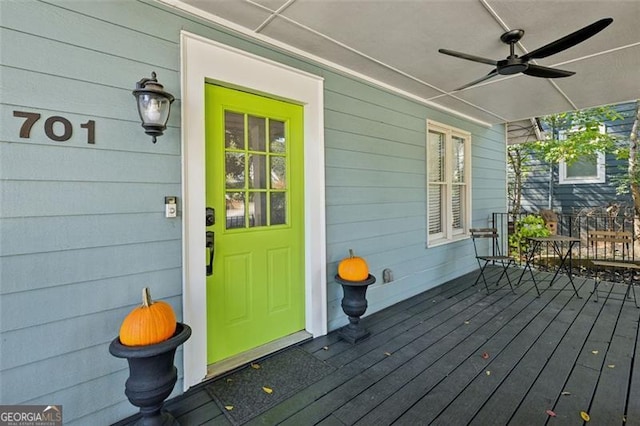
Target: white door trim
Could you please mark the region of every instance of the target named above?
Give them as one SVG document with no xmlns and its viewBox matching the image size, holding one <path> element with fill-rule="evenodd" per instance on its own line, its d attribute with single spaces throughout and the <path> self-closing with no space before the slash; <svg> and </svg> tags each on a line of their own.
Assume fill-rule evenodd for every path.
<svg viewBox="0 0 640 426">
<path fill-rule="evenodd" d="M 262 94 L 304 105 L 305 251 L 305 298 L 306 330 L 314 336 L 327 334 L 326 255 L 324 156 L 323 86 L 322 78 L 187 32 L 181 31 L 182 148 L 183 240 L 183 321 L 191 326 L 193 334 L 184 346 L 184 390 L 202 381 L 207 373 L 207 330 L 205 252 L 205 136 L 204 87 L 205 81 Z"/>
</svg>

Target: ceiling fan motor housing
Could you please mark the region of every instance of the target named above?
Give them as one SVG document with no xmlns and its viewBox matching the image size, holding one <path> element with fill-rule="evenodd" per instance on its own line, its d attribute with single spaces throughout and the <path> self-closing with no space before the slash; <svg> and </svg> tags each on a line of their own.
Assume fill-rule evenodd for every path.
<svg viewBox="0 0 640 426">
<path fill-rule="evenodd" d="M 529 68 L 528 62 L 523 62 L 519 57 L 515 56 L 516 57 L 510 57 L 505 60 L 498 61 L 497 68 L 498 73 L 502 75 L 510 75 L 519 73 L 525 71 Z"/>
</svg>

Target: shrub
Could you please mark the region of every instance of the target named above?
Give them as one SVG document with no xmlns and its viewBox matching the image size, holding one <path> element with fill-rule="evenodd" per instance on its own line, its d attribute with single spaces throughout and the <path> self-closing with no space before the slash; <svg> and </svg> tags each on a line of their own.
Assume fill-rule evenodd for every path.
<svg viewBox="0 0 640 426">
<path fill-rule="evenodd" d="M 545 225 L 545 223 L 541 216 L 532 214 L 523 217 L 515 222 L 514 233 L 509 236 L 509 243 L 511 254 L 514 258 L 522 260 L 530 248 L 528 238 L 537 237 L 545 237 L 550 235 L 550 232 Z"/>
</svg>

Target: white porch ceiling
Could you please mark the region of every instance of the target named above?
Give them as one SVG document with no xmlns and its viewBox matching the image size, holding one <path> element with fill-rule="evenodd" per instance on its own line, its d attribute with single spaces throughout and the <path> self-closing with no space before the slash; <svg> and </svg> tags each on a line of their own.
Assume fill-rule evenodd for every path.
<svg viewBox="0 0 640 426">
<path fill-rule="evenodd" d="M 167 3 L 279 45 L 287 45 L 327 62 L 356 72 L 380 83 L 403 91 L 421 99 L 488 123 L 504 123 L 564 111 L 640 99 L 640 0 L 282 0 L 161 0 Z M 613 17 L 614 23 L 586 41 L 560 53 L 534 62 L 541 65 L 576 71 L 575 76 L 552 80 L 521 75 L 497 77 L 458 92 L 453 90 L 488 73 L 493 67 L 437 53 L 440 47 L 498 60 L 507 57 L 509 48 L 498 39 L 502 33 L 511 29 L 522 29 L 526 32 L 516 49 L 520 55 L 533 50 L 605 17 Z"/>
</svg>

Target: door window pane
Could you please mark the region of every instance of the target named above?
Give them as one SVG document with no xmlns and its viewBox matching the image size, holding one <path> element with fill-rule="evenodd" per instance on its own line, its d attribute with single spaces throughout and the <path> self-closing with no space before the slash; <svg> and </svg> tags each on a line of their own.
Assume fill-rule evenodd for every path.
<svg viewBox="0 0 640 426">
<path fill-rule="evenodd" d="M 244 149 L 244 114 L 240 114 L 228 111 L 225 111 L 225 147 L 228 149 L 238 149 L 240 150 Z"/>
<path fill-rule="evenodd" d="M 281 121 L 270 120 L 270 152 L 275 153 L 284 153 L 286 149 L 285 128 L 285 123 Z"/>
<path fill-rule="evenodd" d="M 286 193 L 282 192 L 271 192 L 271 225 L 278 225 L 286 223 Z"/>
<path fill-rule="evenodd" d="M 282 156 L 270 156 L 271 165 L 270 169 L 271 181 L 271 189 L 286 189 L 286 158 Z"/>
<path fill-rule="evenodd" d="M 254 151 L 258 151 L 262 152 L 266 151 L 266 122 L 265 118 L 252 116 L 248 116 L 249 140 L 249 150 Z"/>
<path fill-rule="evenodd" d="M 225 157 L 225 165 L 226 187 L 229 189 L 244 188 L 245 174 L 245 153 L 230 152 L 226 152 Z"/>
<path fill-rule="evenodd" d="M 267 217 L 267 201 L 266 203 L 267 195 L 265 192 L 251 192 L 249 195 L 249 227 L 268 226 Z"/>
<path fill-rule="evenodd" d="M 226 198 L 226 229 L 241 228 L 245 228 L 245 207 L 244 192 L 228 192 L 225 194 Z"/>
<path fill-rule="evenodd" d="M 254 154 L 248 155 L 249 161 L 249 189 L 267 189 L 267 169 L 266 165 L 267 159 L 266 155 Z"/>
</svg>

